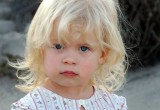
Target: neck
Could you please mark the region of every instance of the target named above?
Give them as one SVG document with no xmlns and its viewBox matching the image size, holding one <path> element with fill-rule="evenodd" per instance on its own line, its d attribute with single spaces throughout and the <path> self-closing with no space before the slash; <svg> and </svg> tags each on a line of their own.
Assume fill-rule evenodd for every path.
<svg viewBox="0 0 160 110">
<path fill-rule="evenodd" d="M 82 85 L 78 86 L 74 87 L 76 86 L 71 87 L 73 86 L 66 86 L 68 87 L 60 85 L 55 83 L 50 80 L 46 80 L 45 84 L 44 85 L 45 88 L 63 97 L 71 99 L 78 99 L 76 100 L 81 99 L 87 99 L 91 97 L 94 93 L 94 91 L 93 86 L 89 84 L 85 86 Z"/>
</svg>

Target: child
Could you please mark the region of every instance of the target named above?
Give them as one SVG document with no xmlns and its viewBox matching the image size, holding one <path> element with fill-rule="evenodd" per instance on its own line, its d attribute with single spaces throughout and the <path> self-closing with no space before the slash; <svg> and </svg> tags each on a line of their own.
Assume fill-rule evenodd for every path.
<svg viewBox="0 0 160 110">
<path fill-rule="evenodd" d="M 113 92 L 119 89 L 123 85 L 126 71 L 126 54 L 120 33 L 118 14 L 119 10 L 118 1 L 114 0 L 43 0 L 38 9 L 30 25 L 27 37 L 25 61 L 12 65 L 20 70 L 24 70 L 28 72 L 22 73 L 23 72 L 17 74 L 18 78 L 23 81 L 17 87 L 24 91 L 30 91 L 27 95 L 18 101 L 12 104 L 12 110 L 127 110 L 126 101 L 124 97 L 115 95 Z"/>
</svg>

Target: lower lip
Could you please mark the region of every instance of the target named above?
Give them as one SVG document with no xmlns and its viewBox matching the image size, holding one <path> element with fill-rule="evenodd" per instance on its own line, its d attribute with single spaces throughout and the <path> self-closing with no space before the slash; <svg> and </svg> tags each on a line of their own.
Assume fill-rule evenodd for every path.
<svg viewBox="0 0 160 110">
<path fill-rule="evenodd" d="M 63 72 L 65 73 L 60 73 L 63 75 L 69 77 L 74 77 L 78 75 L 72 72 Z"/>
</svg>

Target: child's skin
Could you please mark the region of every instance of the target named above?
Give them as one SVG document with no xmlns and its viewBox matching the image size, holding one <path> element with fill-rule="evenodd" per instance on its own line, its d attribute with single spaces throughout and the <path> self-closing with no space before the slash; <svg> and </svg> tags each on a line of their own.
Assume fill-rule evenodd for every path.
<svg viewBox="0 0 160 110">
<path fill-rule="evenodd" d="M 92 76 L 98 68 L 105 60 L 107 55 L 106 52 L 102 52 L 102 51 L 93 32 L 88 32 L 86 36 L 81 34 L 79 38 L 75 38 L 75 39 L 71 38 L 67 41 L 70 41 L 62 46 L 58 41 L 57 35 L 58 36 L 57 28 L 54 28 L 52 31 L 51 37 L 53 45 L 53 47 L 49 47 L 44 49 L 44 70 L 48 78 L 45 83 L 44 86 L 48 89 L 66 98 L 75 99 L 86 99 L 92 96 L 94 92 L 93 86 L 90 84 Z M 58 25 L 58 23 L 55 24 Z M 59 26 L 54 26 L 57 27 Z"/>
</svg>

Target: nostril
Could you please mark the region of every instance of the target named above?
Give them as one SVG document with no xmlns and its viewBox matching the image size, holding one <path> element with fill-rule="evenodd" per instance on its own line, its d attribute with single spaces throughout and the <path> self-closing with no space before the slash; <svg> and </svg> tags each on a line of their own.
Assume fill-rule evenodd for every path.
<svg viewBox="0 0 160 110">
<path fill-rule="evenodd" d="M 75 59 L 69 58 L 65 59 L 64 58 L 63 63 L 66 64 L 75 65 L 76 63 Z"/>
</svg>

